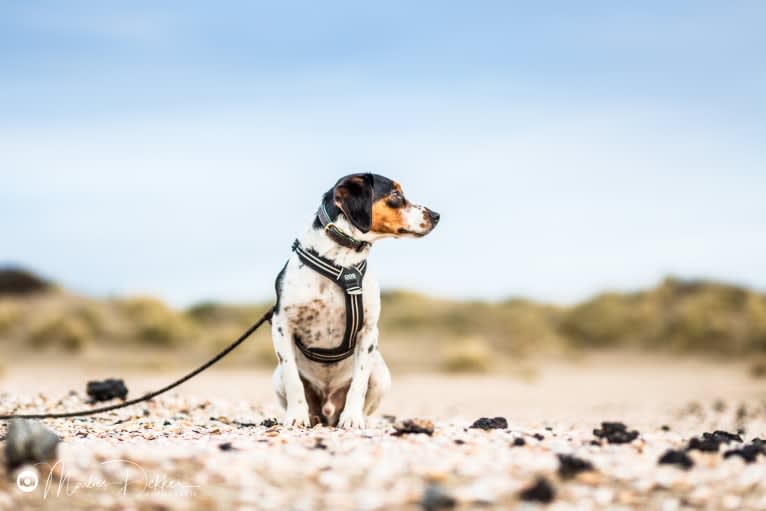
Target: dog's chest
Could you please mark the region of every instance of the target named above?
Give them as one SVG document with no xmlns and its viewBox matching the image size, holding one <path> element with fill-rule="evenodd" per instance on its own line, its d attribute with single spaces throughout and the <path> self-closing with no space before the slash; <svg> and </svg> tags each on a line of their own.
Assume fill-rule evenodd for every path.
<svg viewBox="0 0 766 511">
<path fill-rule="evenodd" d="M 346 323 L 346 309 L 344 293 L 338 285 L 304 265 L 291 262 L 285 276 L 282 298 L 283 309 L 290 333 L 307 347 L 322 348 L 334 348 L 341 344 L 344 336 Z"/>
</svg>

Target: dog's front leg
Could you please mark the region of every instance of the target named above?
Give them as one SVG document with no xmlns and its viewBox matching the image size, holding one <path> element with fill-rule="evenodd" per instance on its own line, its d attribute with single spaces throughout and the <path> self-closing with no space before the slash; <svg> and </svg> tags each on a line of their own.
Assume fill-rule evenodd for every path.
<svg viewBox="0 0 766 511">
<path fill-rule="evenodd" d="M 291 333 L 289 327 L 281 317 L 276 316 L 272 319 L 273 323 L 272 331 L 273 343 L 280 367 L 281 382 L 286 408 L 284 424 L 306 427 L 310 427 L 309 409 L 305 394 L 304 387 L 299 375 Z"/>
<path fill-rule="evenodd" d="M 378 329 L 376 325 L 359 331 L 355 349 L 352 373 L 352 380 L 347 395 L 345 405 L 339 419 L 339 428 L 365 428 L 364 406 L 372 365 L 372 355 L 378 340 Z"/>
</svg>

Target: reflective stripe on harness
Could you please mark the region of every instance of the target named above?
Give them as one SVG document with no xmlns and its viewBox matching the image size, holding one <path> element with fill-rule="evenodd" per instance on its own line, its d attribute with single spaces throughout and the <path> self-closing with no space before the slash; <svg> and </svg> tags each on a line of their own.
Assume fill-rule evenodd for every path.
<svg viewBox="0 0 766 511">
<path fill-rule="evenodd" d="M 341 267 L 311 251 L 303 249 L 297 239 L 293 245 L 293 249 L 303 263 L 322 275 L 336 283 L 344 292 L 346 315 L 345 331 L 342 343 L 337 348 L 314 348 L 305 346 L 301 340 L 297 338 L 293 339 L 296 345 L 306 357 L 313 361 L 325 363 L 337 362 L 345 359 L 353 354 L 356 344 L 357 335 L 364 322 L 364 313 L 362 289 L 362 282 L 367 266 L 366 260 L 355 266 Z"/>
</svg>

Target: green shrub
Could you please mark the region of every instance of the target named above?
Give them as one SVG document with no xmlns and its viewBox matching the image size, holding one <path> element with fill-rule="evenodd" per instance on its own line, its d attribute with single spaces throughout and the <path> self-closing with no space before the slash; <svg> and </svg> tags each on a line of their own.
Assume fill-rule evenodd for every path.
<svg viewBox="0 0 766 511">
<path fill-rule="evenodd" d="M 600 347 L 620 344 L 627 339 L 640 336 L 642 324 L 642 319 L 637 307 L 637 297 L 630 297 L 615 293 L 607 293 L 598 296 L 591 300 L 576 306 L 565 313 L 560 328 L 563 333 L 581 346 Z"/>
<path fill-rule="evenodd" d="M 442 369 L 449 372 L 482 373 L 489 371 L 492 365 L 492 351 L 490 347 L 484 340 L 477 338 L 470 338 L 461 341 L 455 342 L 447 346 L 442 363 Z"/>
<path fill-rule="evenodd" d="M 185 312 L 185 316 L 198 325 L 208 327 L 224 325 L 235 326 L 242 328 L 248 326 L 258 319 L 266 310 L 266 306 L 232 305 L 221 304 L 213 302 L 204 302 L 191 307 Z"/>
<path fill-rule="evenodd" d="M 28 336 L 29 345 L 35 348 L 52 348 L 63 349 L 67 351 L 77 352 L 81 351 L 92 341 L 93 335 L 87 323 L 80 318 L 73 316 L 54 316 L 47 319 L 43 320 L 32 326 Z"/>
<path fill-rule="evenodd" d="M 194 332 L 192 327 L 185 318 L 168 307 L 160 300 L 144 297 L 122 300 L 118 304 L 129 325 L 130 336 L 141 342 L 158 346 L 173 346 L 190 339 Z"/>
</svg>

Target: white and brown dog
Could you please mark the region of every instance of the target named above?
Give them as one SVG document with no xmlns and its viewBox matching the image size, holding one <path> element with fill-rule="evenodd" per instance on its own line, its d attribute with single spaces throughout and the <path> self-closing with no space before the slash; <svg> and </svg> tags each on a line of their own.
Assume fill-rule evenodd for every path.
<svg viewBox="0 0 766 511">
<path fill-rule="evenodd" d="M 372 272 L 367 271 L 366 259 L 372 244 L 382 238 L 421 237 L 429 233 L 439 221 L 439 215 L 425 207 L 410 203 L 404 196 L 399 184 L 383 176 L 372 174 L 352 174 L 341 179 L 325 194 L 313 223 L 293 246 L 294 252 L 276 280 L 277 301 L 272 318 L 273 343 L 279 363 L 273 375 L 273 384 L 280 403 L 286 411 L 284 424 L 310 427 L 318 423 L 346 428 L 364 428 L 366 417 L 376 409 L 390 385 L 390 373 L 378 348 L 378 322 L 380 311 L 380 288 Z"/>
</svg>

